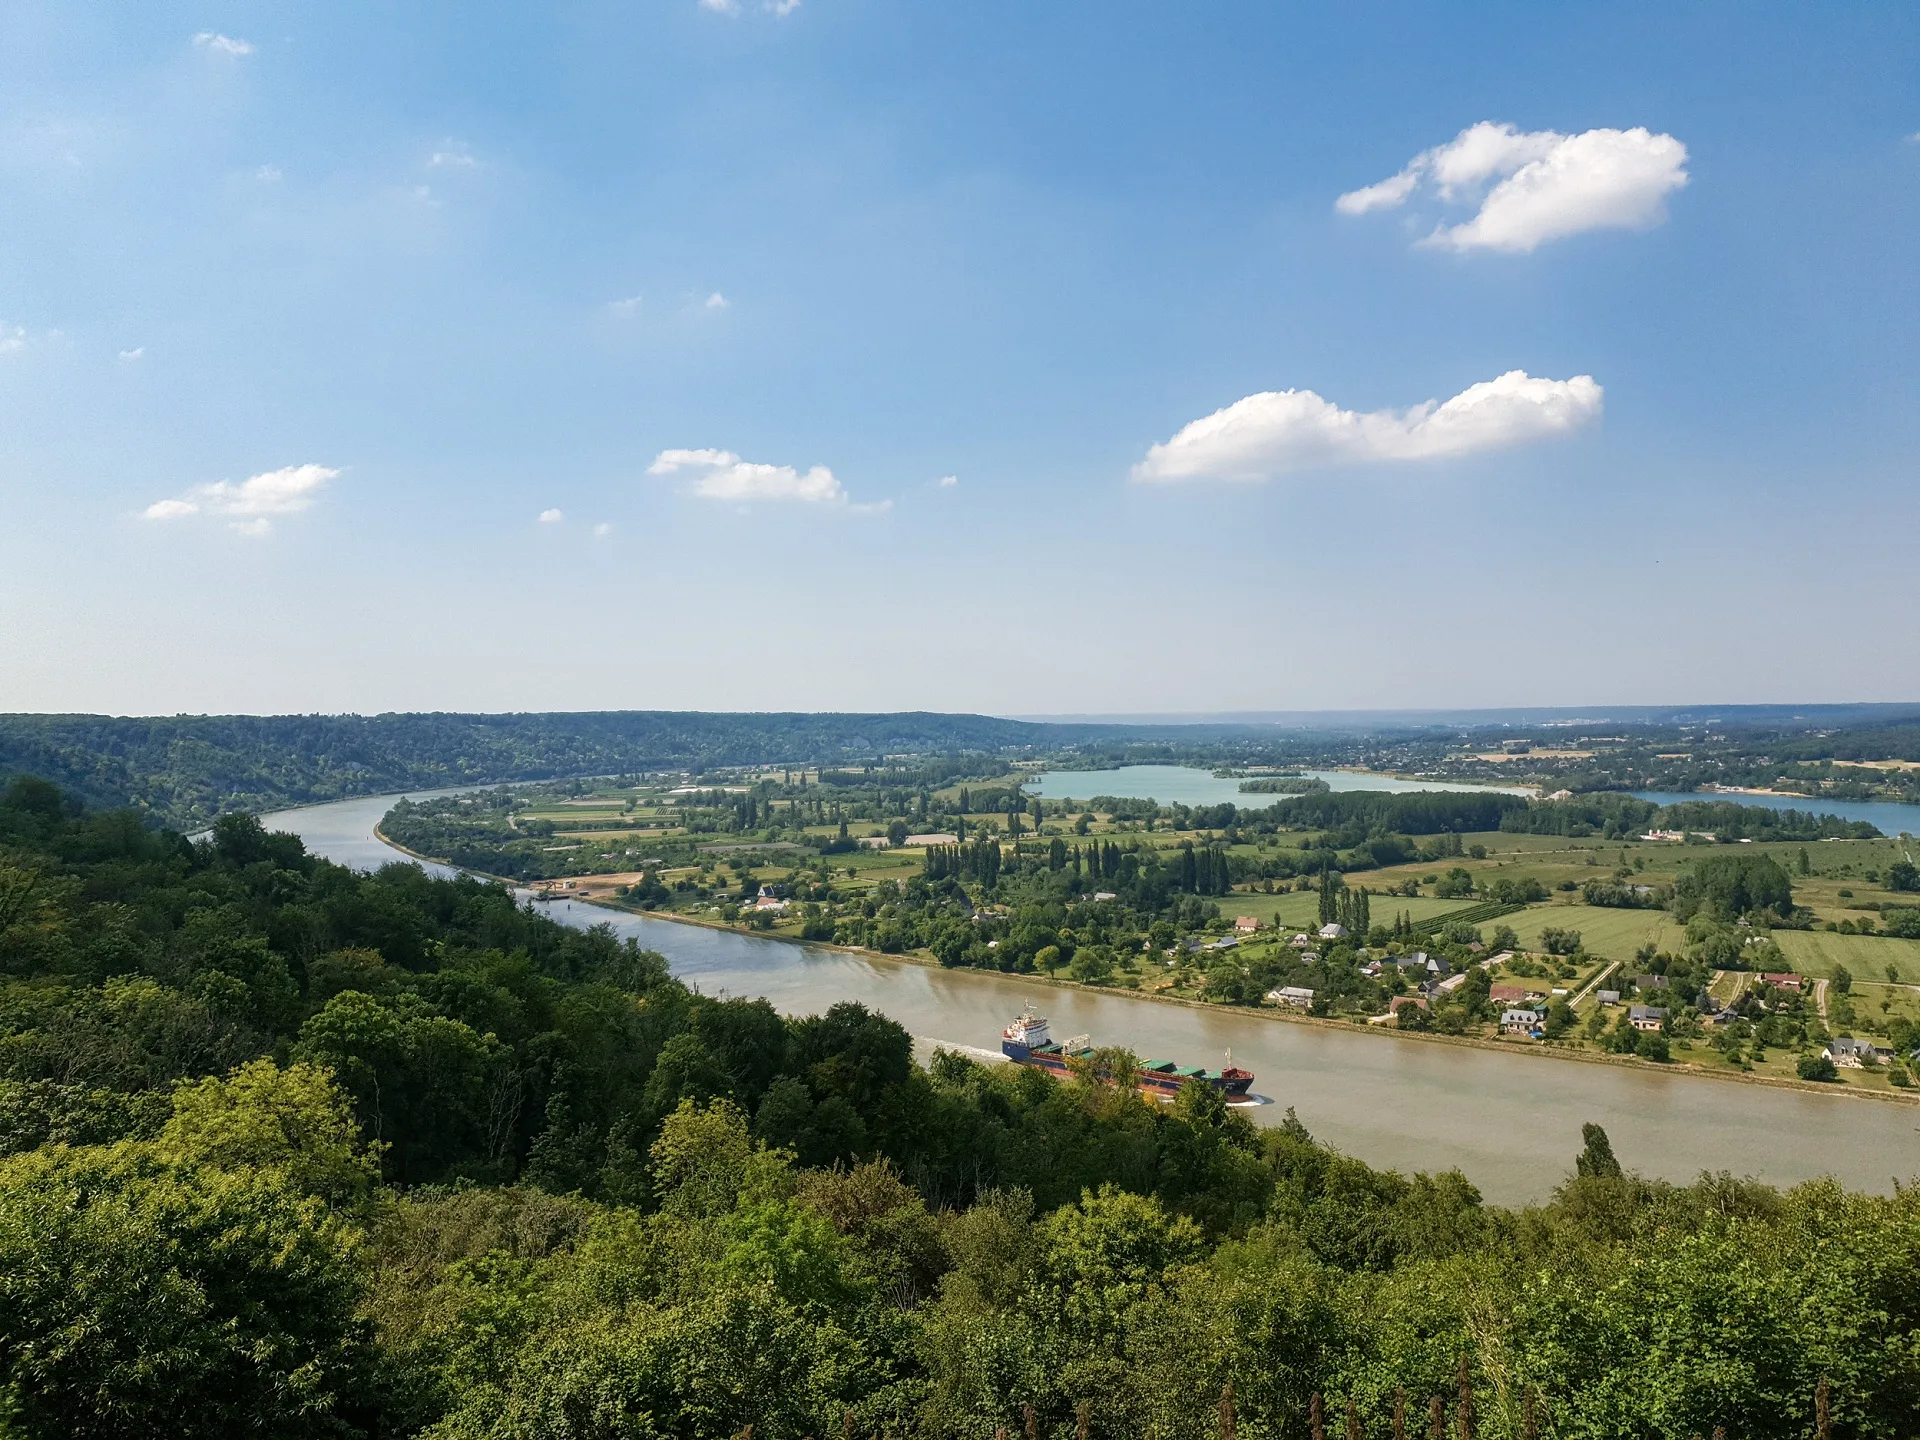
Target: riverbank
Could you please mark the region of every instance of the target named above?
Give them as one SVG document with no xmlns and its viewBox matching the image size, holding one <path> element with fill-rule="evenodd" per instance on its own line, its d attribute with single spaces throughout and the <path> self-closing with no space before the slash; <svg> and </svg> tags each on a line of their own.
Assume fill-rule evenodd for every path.
<svg viewBox="0 0 1920 1440">
<path fill-rule="evenodd" d="M 856 957 L 867 962 L 913 966 L 961 976 L 990 974 L 996 979 L 1034 987 L 1107 996 L 1284 1024 L 1495 1053 L 1515 1058 L 1544 1059 L 1606 1066 L 1642 1073 L 1713 1080 L 1817 1095 L 1920 1106 L 1920 1096 L 1727 1070 L 1682 1060 L 1658 1064 L 1629 1056 L 1568 1048 L 1549 1041 L 1521 1045 L 1495 1038 L 1408 1031 L 1367 1021 L 1313 1016 L 1294 1011 L 1219 1005 L 1204 1000 L 1123 988 L 1099 987 L 1042 975 L 941 966 L 931 955 L 894 953 L 751 930 L 728 922 L 641 908 L 609 897 L 567 895 L 559 898 L 612 911 L 724 933 Z M 512 879 L 468 868 L 416 852 L 389 839 L 376 822 L 372 834 L 383 844 L 417 861 L 463 869 L 465 873 L 525 892 L 530 888 Z"/>
<path fill-rule="evenodd" d="M 869 963 L 918 967 L 956 976 L 986 976 L 1024 986 L 1174 1006 L 1194 1011 L 1357 1035 L 1483 1051 L 1521 1059 L 1543 1059 L 1605 1066 L 1645 1074 L 1707 1079 L 1837 1098 L 1870 1100 L 1901 1105 L 1920 1105 L 1920 1096 L 1847 1088 L 1839 1085 L 1716 1069 L 1681 1060 L 1658 1064 L 1627 1056 L 1566 1048 L 1549 1041 L 1522 1045 L 1497 1039 L 1400 1030 L 1359 1019 L 1320 1017 L 1284 1010 L 1220 1005 L 1198 999 L 1120 988 L 1100 987 L 1038 974 L 976 970 L 971 967 L 944 967 L 931 956 L 909 953 L 891 954 L 866 948 L 752 931 L 728 923 L 646 909 L 615 900 L 570 898 L 579 903 L 651 919 L 855 957 Z"/>
</svg>

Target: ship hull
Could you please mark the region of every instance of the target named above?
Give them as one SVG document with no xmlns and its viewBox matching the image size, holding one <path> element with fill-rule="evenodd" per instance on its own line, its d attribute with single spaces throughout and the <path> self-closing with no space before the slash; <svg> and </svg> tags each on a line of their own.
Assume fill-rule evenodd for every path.
<svg viewBox="0 0 1920 1440">
<path fill-rule="evenodd" d="M 1165 1099 L 1173 1098 L 1191 1080 L 1220 1090 L 1229 1100 L 1247 1097 L 1255 1077 L 1252 1073 L 1235 1068 L 1222 1072 L 1182 1072 L 1174 1068 L 1163 1070 L 1147 1068 L 1136 1073 L 1135 1088 L 1142 1093 Z M 1072 1073 L 1068 1057 L 1055 1046 L 1032 1047 L 1012 1041 L 1003 1041 L 1002 1053 L 1011 1062 L 1040 1070 L 1063 1079 Z"/>
</svg>

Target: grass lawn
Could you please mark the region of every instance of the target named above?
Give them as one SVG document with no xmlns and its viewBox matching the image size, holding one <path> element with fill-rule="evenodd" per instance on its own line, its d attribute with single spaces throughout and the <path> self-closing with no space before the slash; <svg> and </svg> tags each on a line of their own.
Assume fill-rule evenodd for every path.
<svg viewBox="0 0 1920 1440">
<path fill-rule="evenodd" d="M 1265 924 L 1277 918 L 1286 926 L 1296 931 L 1318 929 L 1319 897 L 1316 892 L 1295 892 L 1271 895 L 1254 892 L 1236 892 L 1218 899 L 1222 915 L 1229 919 L 1241 915 L 1255 915 Z M 1406 912 L 1416 921 L 1466 908 L 1478 902 L 1471 900 L 1440 900 L 1429 897 L 1376 896 L 1371 897 L 1370 912 L 1374 924 L 1390 923 L 1396 913 Z M 1363 879 L 1355 878 L 1354 886 L 1365 883 Z"/>
<path fill-rule="evenodd" d="M 1920 942 L 1879 936 L 1854 936 L 1817 931 L 1773 931 L 1772 938 L 1798 972 L 1814 976 L 1831 976 L 1835 964 L 1842 964 L 1859 980 L 1884 981 L 1886 965 L 1895 965 L 1903 983 L 1920 984 Z"/>
<path fill-rule="evenodd" d="M 1664 911 L 1618 909 L 1580 905 L 1549 905 L 1536 905 L 1492 923 L 1509 925 L 1525 947 L 1538 950 L 1542 933 L 1549 927 L 1578 930 L 1590 954 L 1630 962 L 1639 947 L 1649 942 L 1677 954 L 1684 948 L 1684 930 Z"/>
</svg>

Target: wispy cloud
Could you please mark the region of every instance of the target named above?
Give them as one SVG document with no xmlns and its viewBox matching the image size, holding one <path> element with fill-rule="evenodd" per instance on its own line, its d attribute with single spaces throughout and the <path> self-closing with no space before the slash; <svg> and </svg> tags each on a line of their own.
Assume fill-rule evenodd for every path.
<svg viewBox="0 0 1920 1440">
<path fill-rule="evenodd" d="M 28 333 L 24 327 L 0 322 L 0 354 L 17 352 L 25 349 L 29 342 Z"/>
<path fill-rule="evenodd" d="M 556 524 L 564 521 L 564 512 L 558 508 L 548 508 L 539 513 L 538 519 L 541 524 Z"/>
<path fill-rule="evenodd" d="M 801 6 L 802 0 L 767 0 L 763 8 L 769 13 L 780 18 L 784 18 L 790 15 Z"/>
<path fill-rule="evenodd" d="M 432 152 L 429 159 L 429 165 L 436 168 L 459 169 L 477 168 L 479 162 L 463 142 L 447 140 L 441 148 Z"/>
<path fill-rule="evenodd" d="M 688 476 L 688 493 L 699 498 L 741 504 L 760 502 L 795 502 L 826 506 L 842 506 L 859 511 L 882 511 L 891 508 L 891 500 L 870 504 L 853 504 L 843 486 L 827 467 L 817 465 L 803 472 L 792 466 L 746 462 L 733 452 L 715 449 L 669 449 L 661 451 L 647 472 L 655 476 Z"/>
<path fill-rule="evenodd" d="M 253 54 L 254 46 L 245 40 L 210 31 L 203 31 L 193 37 L 193 44 L 211 52 L 229 56 L 240 57 Z"/>
<path fill-rule="evenodd" d="M 1482 249 L 1526 254 L 1546 242 L 1594 229 L 1647 229 L 1665 220 L 1665 196 L 1688 184 L 1686 146 L 1676 138 L 1639 127 L 1630 130 L 1596 129 L 1568 136 L 1554 131 L 1522 132 L 1512 125 L 1481 122 L 1464 130 L 1450 142 L 1421 153 L 1393 177 L 1339 196 L 1335 209 L 1355 216 L 1399 207 L 1424 186 L 1443 204 L 1477 206 L 1471 220 L 1438 226 L 1422 243 L 1462 251 Z"/>
<path fill-rule="evenodd" d="M 639 313 L 642 307 L 643 297 L 637 294 L 630 297 L 619 299 L 609 302 L 607 308 L 612 314 L 620 316 L 629 316 Z"/>
<path fill-rule="evenodd" d="M 245 535 L 261 536 L 270 532 L 273 517 L 295 514 L 310 508 L 321 489 L 341 472 L 337 469 L 309 463 L 258 474 L 238 483 L 224 481 L 198 486 L 184 495 L 153 502 L 143 513 L 146 520 L 175 521 L 202 514 L 228 519 L 230 528 Z"/>
<path fill-rule="evenodd" d="M 133 363 L 142 359 L 144 355 L 144 346 L 139 346 L 131 349 L 125 349 L 118 352 L 118 359 L 123 363 Z"/>
<path fill-rule="evenodd" d="M 957 475 L 947 475 L 939 478 L 935 483 L 938 488 L 952 488 L 958 485 L 959 481 Z"/>
<path fill-rule="evenodd" d="M 710 294 L 704 302 L 704 308 L 711 310 L 721 310 L 729 308 L 731 302 L 723 295 L 717 291 Z"/>
<path fill-rule="evenodd" d="M 1309 389 L 1257 393 L 1185 426 L 1167 442 L 1153 446 L 1132 474 L 1138 482 L 1163 483 L 1197 480 L 1258 481 L 1301 470 L 1455 457 L 1566 435 L 1599 417 L 1604 391 L 1589 375 L 1563 381 L 1532 377 L 1516 369 L 1467 389 L 1443 403 L 1432 401 L 1401 411 L 1358 412 L 1339 408 Z"/>
<path fill-rule="evenodd" d="M 609 522 L 599 522 L 594 527 L 592 533 L 596 539 L 605 539 L 612 535 L 614 528 L 613 524 Z"/>
<path fill-rule="evenodd" d="M 279 166 L 272 164 L 263 164 L 255 170 L 255 179 L 263 183 L 272 183 L 280 181 L 283 177 L 283 172 Z"/>
</svg>

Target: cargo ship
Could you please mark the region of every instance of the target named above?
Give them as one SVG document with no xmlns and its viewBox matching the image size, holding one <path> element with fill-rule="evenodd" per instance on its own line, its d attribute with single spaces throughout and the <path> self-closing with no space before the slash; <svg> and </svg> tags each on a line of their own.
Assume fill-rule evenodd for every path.
<svg viewBox="0 0 1920 1440">
<path fill-rule="evenodd" d="M 1050 1040 L 1047 1020 L 1028 1010 L 1003 1030 L 1002 1053 L 1011 1062 L 1045 1070 L 1059 1077 L 1070 1073 L 1070 1059 L 1090 1057 L 1096 1052 L 1086 1044 L 1087 1036 L 1076 1037 L 1062 1044 Z M 1233 1065 L 1229 1051 L 1226 1067 L 1218 1071 L 1182 1066 L 1171 1061 L 1141 1059 L 1134 1082 L 1141 1092 L 1161 1098 L 1171 1098 L 1190 1080 L 1220 1089 L 1230 1101 L 1245 1099 L 1256 1076 L 1251 1072 Z"/>
</svg>

